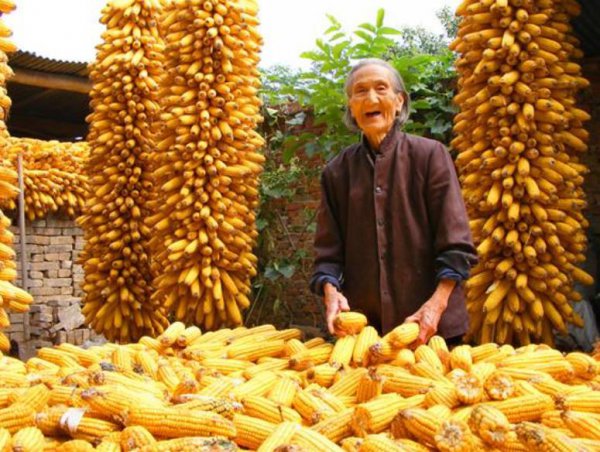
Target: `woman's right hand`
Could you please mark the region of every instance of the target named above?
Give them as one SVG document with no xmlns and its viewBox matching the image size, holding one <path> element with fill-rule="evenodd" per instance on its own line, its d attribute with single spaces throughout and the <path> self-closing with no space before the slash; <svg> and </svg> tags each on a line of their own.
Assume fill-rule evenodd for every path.
<svg viewBox="0 0 600 452">
<path fill-rule="evenodd" d="M 323 290 L 324 295 L 323 296 L 324 302 L 326 306 L 326 319 L 329 332 L 334 335 L 338 336 L 341 334 L 334 329 L 334 320 L 339 313 L 343 311 L 349 311 L 350 309 L 346 298 L 332 283 L 325 283 Z"/>
</svg>

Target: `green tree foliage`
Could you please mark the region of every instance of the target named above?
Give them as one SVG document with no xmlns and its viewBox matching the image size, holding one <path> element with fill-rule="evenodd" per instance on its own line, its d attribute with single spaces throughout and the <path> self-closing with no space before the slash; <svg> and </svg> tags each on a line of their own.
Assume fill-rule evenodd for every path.
<svg viewBox="0 0 600 452">
<path fill-rule="evenodd" d="M 354 63 L 363 58 L 376 57 L 388 60 L 402 75 L 413 102 L 411 119 L 405 126 L 406 132 L 433 137 L 444 142 L 449 142 L 452 116 L 455 111 L 450 101 L 453 95 L 452 82 L 455 75 L 453 67 L 454 56 L 447 48 L 448 36 L 434 34 L 420 28 L 395 29 L 384 24 L 385 14 L 383 8 L 377 12 L 375 23 L 363 23 L 350 33 L 344 31 L 341 23 L 332 16 L 327 16 L 330 23 L 322 38 L 316 39 L 316 49 L 302 53 L 302 57 L 311 61 L 311 69 L 307 71 L 293 71 L 279 66 L 266 72 L 266 103 L 280 102 L 286 99 L 299 104 L 302 108 L 301 116 L 308 111 L 314 118 L 315 124 L 323 129 L 316 133 L 291 134 L 283 139 L 284 157 L 289 160 L 300 148 L 309 156 L 319 154 L 329 159 L 349 144 L 356 141 L 356 136 L 348 132 L 343 122 L 346 100 L 343 86 L 346 76 Z M 455 29 L 455 23 L 448 10 L 441 10 L 438 15 L 448 33 Z M 301 123 L 305 117 L 299 117 L 296 122 Z M 276 87 L 276 93 L 268 90 Z"/>
</svg>

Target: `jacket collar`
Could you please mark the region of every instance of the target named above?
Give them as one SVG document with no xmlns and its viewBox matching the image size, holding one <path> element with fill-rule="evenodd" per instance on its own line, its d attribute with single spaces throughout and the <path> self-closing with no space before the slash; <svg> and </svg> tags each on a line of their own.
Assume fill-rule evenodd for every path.
<svg viewBox="0 0 600 452">
<path fill-rule="evenodd" d="M 361 141 L 363 146 L 367 149 L 369 153 L 374 154 L 378 154 L 385 155 L 392 151 L 401 138 L 403 134 L 398 127 L 394 125 L 387 134 L 384 138 L 380 145 L 380 147 L 377 151 L 372 148 L 367 139 L 365 135 L 361 133 Z"/>
</svg>

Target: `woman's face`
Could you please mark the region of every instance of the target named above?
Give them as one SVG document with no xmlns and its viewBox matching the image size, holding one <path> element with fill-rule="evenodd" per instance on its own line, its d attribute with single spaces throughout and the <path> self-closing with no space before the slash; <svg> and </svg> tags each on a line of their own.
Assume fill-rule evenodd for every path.
<svg viewBox="0 0 600 452">
<path fill-rule="evenodd" d="M 378 65 L 373 64 L 362 67 L 354 73 L 349 95 L 349 105 L 351 112 L 359 127 L 367 136 L 387 133 L 391 128 L 395 118 L 400 111 L 404 101 L 402 94 L 394 92 L 392 75 L 388 69 Z"/>
</svg>

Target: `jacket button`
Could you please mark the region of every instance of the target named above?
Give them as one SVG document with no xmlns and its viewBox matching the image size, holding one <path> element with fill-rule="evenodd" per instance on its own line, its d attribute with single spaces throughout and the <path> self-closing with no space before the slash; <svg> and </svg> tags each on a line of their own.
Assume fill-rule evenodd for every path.
<svg viewBox="0 0 600 452">
<path fill-rule="evenodd" d="M 382 188 L 379 186 L 378 185 L 375 189 L 375 192 L 378 194 L 382 192 Z"/>
<path fill-rule="evenodd" d="M 377 221 L 377 223 L 379 226 L 383 226 L 385 224 L 385 220 L 383 218 L 379 218 Z"/>
</svg>

